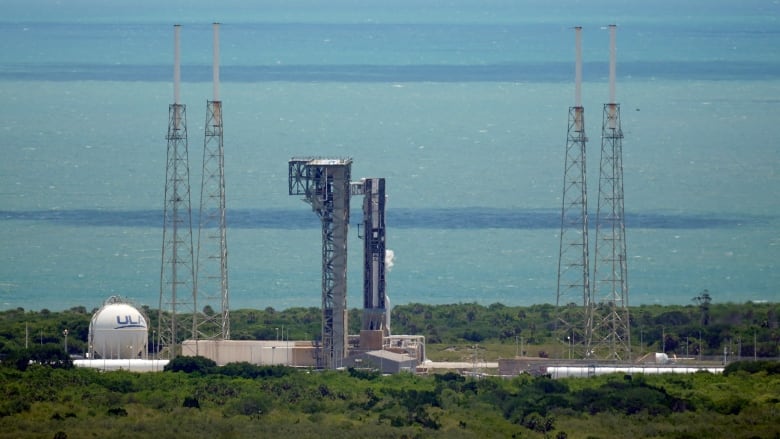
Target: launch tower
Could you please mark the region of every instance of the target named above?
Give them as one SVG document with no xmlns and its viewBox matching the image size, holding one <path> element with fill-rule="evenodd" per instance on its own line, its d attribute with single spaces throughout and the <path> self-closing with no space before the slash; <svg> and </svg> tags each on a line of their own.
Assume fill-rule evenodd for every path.
<svg viewBox="0 0 780 439">
<path fill-rule="evenodd" d="M 340 367 L 347 353 L 347 345 L 348 312 L 346 303 L 347 295 L 347 240 L 349 220 L 350 183 L 352 159 L 341 159 L 311 158 L 292 158 L 288 163 L 288 179 L 289 195 L 302 195 L 322 221 L 322 348 L 317 360 L 318 367 L 333 369 Z"/>
<path fill-rule="evenodd" d="M 593 301 L 591 305 L 592 332 L 588 350 L 592 356 L 599 359 L 620 360 L 630 359 L 631 353 L 629 315 L 626 242 L 625 237 L 622 144 L 623 135 L 620 118 L 620 107 L 615 98 L 616 66 L 616 25 L 610 25 L 609 103 L 604 105 L 603 112 L 599 191 L 596 225 L 596 238 L 594 272 Z"/>
</svg>

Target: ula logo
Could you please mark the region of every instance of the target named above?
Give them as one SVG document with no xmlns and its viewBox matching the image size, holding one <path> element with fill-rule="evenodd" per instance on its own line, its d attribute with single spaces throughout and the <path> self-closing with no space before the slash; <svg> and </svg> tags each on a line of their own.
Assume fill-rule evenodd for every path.
<svg viewBox="0 0 780 439">
<path fill-rule="evenodd" d="M 130 315 L 125 315 L 122 321 L 121 316 L 117 315 L 116 320 L 117 324 L 121 327 L 141 327 L 141 315 L 137 316 L 137 320 L 134 321 Z"/>
</svg>

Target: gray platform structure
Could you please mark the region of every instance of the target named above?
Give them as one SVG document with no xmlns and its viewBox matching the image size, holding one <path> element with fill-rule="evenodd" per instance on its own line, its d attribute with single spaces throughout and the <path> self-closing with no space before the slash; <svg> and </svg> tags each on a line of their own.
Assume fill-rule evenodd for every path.
<svg viewBox="0 0 780 439">
<path fill-rule="evenodd" d="M 306 202 L 310 204 L 313 210 L 320 218 L 322 229 L 322 345 L 317 358 L 318 367 L 333 369 L 341 367 L 347 354 L 347 331 L 348 325 L 347 292 L 347 240 L 350 212 L 350 184 L 352 160 L 348 158 L 335 159 L 306 157 L 291 159 L 288 163 L 288 179 L 289 195 L 303 195 Z"/>
</svg>

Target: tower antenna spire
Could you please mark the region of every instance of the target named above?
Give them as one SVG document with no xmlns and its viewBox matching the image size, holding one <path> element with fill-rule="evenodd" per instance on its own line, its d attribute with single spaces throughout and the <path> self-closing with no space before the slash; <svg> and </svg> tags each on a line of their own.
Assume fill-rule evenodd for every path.
<svg viewBox="0 0 780 439">
<path fill-rule="evenodd" d="M 169 106 L 169 119 L 167 137 L 167 149 L 165 195 L 159 307 L 158 342 L 159 349 L 164 350 L 170 359 L 179 354 L 178 326 L 186 316 L 192 316 L 197 305 L 196 301 L 194 279 L 194 267 L 187 137 L 186 106 L 180 103 L 180 25 L 174 25 L 174 103 Z M 195 320 L 192 319 L 192 332 L 195 332 Z"/>
<path fill-rule="evenodd" d="M 214 50 L 213 73 L 214 87 L 214 100 L 207 101 L 203 154 L 201 192 L 198 228 L 198 244 L 196 270 L 197 292 L 200 310 L 197 315 L 198 321 L 195 339 L 230 339 L 229 299 L 225 181 L 222 101 L 219 100 L 219 23 L 213 23 Z M 196 343 L 196 355 L 198 355 L 198 343 Z"/>
<path fill-rule="evenodd" d="M 575 79 L 575 107 L 582 107 L 582 37 L 581 35 L 582 27 L 578 26 L 573 29 L 575 29 Z"/>
<path fill-rule="evenodd" d="M 569 108 L 567 139 L 566 143 L 562 203 L 556 303 L 557 311 L 555 336 L 569 354 L 581 357 L 585 355 L 584 349 L 589 335 L 588 307 L 590 302 L 587 189 L 586 168 L 586 146 L 587 138 L 584 126 L 584 109 L 581 102 L 582 62 L 581 39 L 582 27 L 574 27 L 576 52 L 575 71 L 575 105 Z"/>
<path fill-rule="evenodd" d="M 622 144 L 623 135 L 620 118 L 620 105 L 615 102 L 615 43 L 616 25 L 610 25 L 610 102 L 604 105 L 603 111 L 598 205 L 596 219 L 596 236 L 591 313 L 592 330 L 588 350 L 595 358 L 614 360 L 628 360 L 631 355 L 626 237 L 625 231 Z"/>
<path fill-rule="evenodd" d="M 181 77 L 180 72 L 180 30 L 181 26 L 177 24 L 178 25 L 174 25 L 174 66 L 173 75 L 174 97 L 174 105 L 178 105 L 181 103 L 180 98 L 180 81 Z"/>
<path fill-rule="evenodd" d="M 610 50 L 609 73 L 609 103 L 613 104 L 616 103 L 616 30 L 617 26 L 613 24 L 614 25 L 609 25 L 610 39 Z"/>
<path fill-rule="evenodd" d="M 219 35 L 220 23 L 213 23 L 213 101 L 220 101 L 220 58 Z"/>
</svg>

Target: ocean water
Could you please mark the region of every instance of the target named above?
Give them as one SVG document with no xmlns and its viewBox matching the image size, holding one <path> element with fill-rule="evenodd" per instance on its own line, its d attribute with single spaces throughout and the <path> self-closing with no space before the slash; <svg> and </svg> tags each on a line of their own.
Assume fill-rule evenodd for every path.
<svg viewBox="0 0 780 439">
<path fill-rule="evenodd" d="M 608 23 L 618 23 L 618 101 L 621 105 L 630 303 L 685 304 L 706 288 L 715 301 L 780 300 L 780 145 L 776 133 L 780 102 L 780 3 L 766 1 L 623 4 L 628 2 L 465 1 L 269 1 L 247 7 L 243 2 L 133 2 L 26 2 L 10 0 L 0 23 L 0 309 L 97 307 L 110 295 L 120 295 L 154 308 L 158 306 L 168 106 L 172 101 L 173 23 L 182 23 L 182 101 L 187 107 L 193 208 L 198 205 L 206 100 L 211 98 L 211 21 L 221 21 L 221 96 L 224 111 L 231 308 L 320 306 L 320 222 L 305 202 L 286 194 L 287 159 L 304 155 L 353 157 L 352 176 L 387 178 L 387 245 L 396 255 L 387 290 L 393 304 L 474 302 L 519 305 L 555 302 L 564 152 L 568 109 L 573 103 L 574 26 L 583 25 L 584 91 L 591 211 L 595 214 L 602 105 L 607 101 Z M 348 306 L 362 306 L 361 243 L 356 233 L 361 217 L 359 202 L 352 205 Z"/>
</svg>

